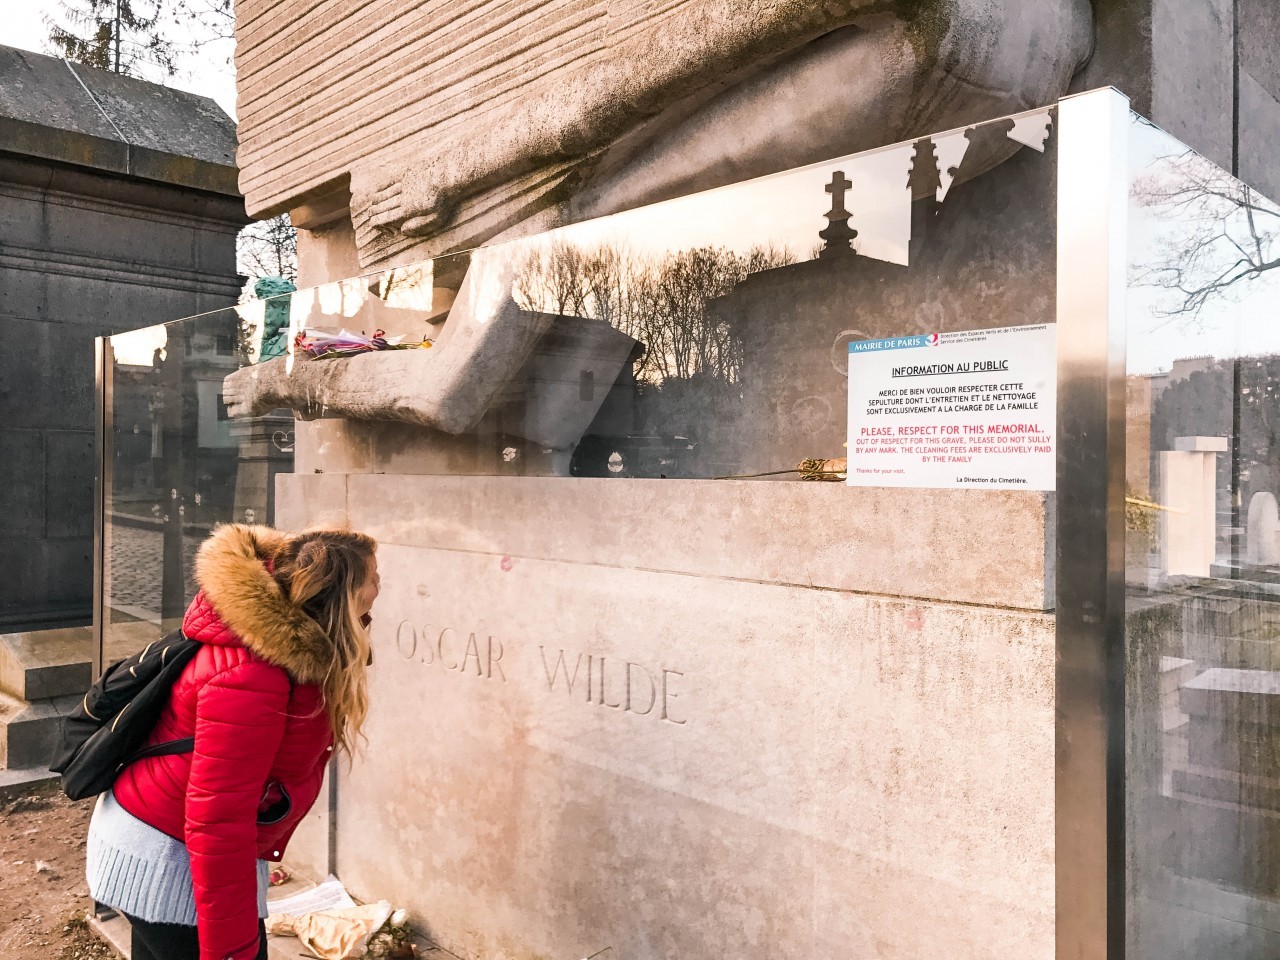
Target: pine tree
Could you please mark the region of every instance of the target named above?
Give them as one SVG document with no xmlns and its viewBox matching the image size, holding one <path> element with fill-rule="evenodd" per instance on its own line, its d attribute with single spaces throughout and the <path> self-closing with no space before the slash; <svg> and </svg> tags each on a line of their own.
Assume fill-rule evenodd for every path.
<svg viewBox="0 0 1280 960">
<path fill-rule="evenodd" d="M 45 24 L 49 32 L 49 43 L 53 52 L 81 64 L 131 76 L 139 76 L 146 66 L 158 67 L 168 77 L 176 73 L 175 46 L 165 35 L 160 23 L 165 11 L 166 0 L 59 0 L 62 21 L 46 15 Z"/>
</svg>

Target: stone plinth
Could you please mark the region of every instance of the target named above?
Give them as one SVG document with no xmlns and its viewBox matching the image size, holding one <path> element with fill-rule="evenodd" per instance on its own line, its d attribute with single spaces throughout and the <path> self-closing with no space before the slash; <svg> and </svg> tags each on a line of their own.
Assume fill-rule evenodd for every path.
<svg viewBox="0 0 1280 960">
<path fill-rule="evenodd" d="M 90 628 L 82 627 L 0 635 L 0 690 L 22 700 L 36 700 L 68 695 L 81 695 L 90 688 L 93 654 L 93 640 Z"/>
<path fill-rule="evenodd" d="M 1280 767 L 1275 746 L 1280 737 L 1280 672 L 1213 668 L 1185 684 L 1181 690 L 1181 708 L 1191 717 L 1188 726 L 1189 764 L 1173 772 L 1173 795 L 1179 802 L 1180 823 L 1176 854 L 1182 875 L 1224 883 L 1254 895 L 1274 898 L 1280 895 L 1280 870 L 1271 854 L 1280 838 Z"/>
<path fill-rule="evenodd" d="M 1168 509 L 1161 511 L 1159 520 L 1160 538 L 1159 552 L 1162 571 L 1169 576 L 1208 577 L 1216 556 L 1217 536 L 1216 512 L 1217 508 L 1216 456 L 1226 450 L 1226 438 L 1208 437 L 1181 437 L 1176 440 L 1177 450 L 1159 453 L 1161 502 Z"/>
<path fill-rule="evenodd" d="M 1045 530 L 1052 527 L 1051 496 L 1010 492 L 849 491 L 837 484 L 303 475 L 280 477 L 280 523 L 342 518 L 377 537 L 384 591 L 375 608 L 369 749 L 337 786 L 335 869 L 356 895 L 385 897 L 409 907 L 426 932 L 460 956 L 585 957 L 605 947 L 629 957 L 992 956 L 1053 956 L 1054 639 Z M 294 856 L 327 868 L 330 816 L 319 809 L 298 835 Z"/>
<path fill-rule="evenodd" d="M 1264 596 L 1243 596 L 1224 593 L 1187 597 L 1182 602 L 1180 648 L 1185 656 L 1201 664 L 1241 670 L 1269 671 L 1280 667 L 1280 604 Z"/>
<path fill-rule="evenodd" d="M 292 471 L 294 459 L 295 425 L 293 416 L 286 412 L 278 413 L 232 422 L 230 434 L 238 443 L 232 516 L 237 521 L 245 521 L 246 517 L 267 518 L 273 516 L 275 507 L 274 499 L 277 475 Z"/>
</svg>

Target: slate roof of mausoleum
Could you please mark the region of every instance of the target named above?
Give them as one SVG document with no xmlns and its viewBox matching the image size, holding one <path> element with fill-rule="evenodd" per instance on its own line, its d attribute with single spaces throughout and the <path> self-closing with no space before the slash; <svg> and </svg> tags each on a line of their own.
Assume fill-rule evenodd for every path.
<svg viewBox="0 0 1280 960">
<path fill-rule="evenodd" d="M 220 193 L 238 195 L 235 161 L 236 123 L 210 98 L 13 47 L 0 45 L 0 152 L 57 161 L 139 179 L 153 180 Z"/>
</svg>

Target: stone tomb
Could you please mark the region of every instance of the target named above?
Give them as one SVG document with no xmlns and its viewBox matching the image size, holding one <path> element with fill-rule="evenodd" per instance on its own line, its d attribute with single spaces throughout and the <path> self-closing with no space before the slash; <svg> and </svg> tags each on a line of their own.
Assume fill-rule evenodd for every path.
<svg viewBox="0 0 1280 960">
<path fill-rule="evenodd" d="M 1161 502 L 1171 508 L 1161 511 L 1159 517 L 1160 556 L 1164 574 L 1171 576 L 1207 577 L 1216 558 L 1217 540 L 1216 517 L 1216 456 L 1227 451 L 1226 437 L 1176 437 L 1176 449 L 1159 453 Z"/>
<path fill-rule="evenodd" d="M 1277 753 L 1277 735 L 1280 730 L 1280 671 L 1211 668 L 1181 687 L 1181 707 L 1188 715 L 1189 764 L 1173 771 L 1173 795 L 1181 801 L 1183 829 L 1178 832 L 1179 873 L 1220 883 L 1259 896 L 1274 898 L 1280 894 L 1280 872 L 1270 854 L 1280 837 L 1280 758 Z"/>
<path fill-rule="evenodd" d="M 334 868 L 356 896 L 384 897 L 410 908 L 423 930 L 459 957 L 579 958 L 603 950 L 629 958 L 950 956 L 1053 956 L 1054 639 L 1044 530 L 1052 527 L 1052 497 L 1022 492 L 866 491 L 857 499 L 835 484 L 293 474 L 280 478 L 281 525 L 343 519 L 379 538 L 383 591 L 375 609 L 372 703 L 365 757 L 338 774 L 335 808 L 314 811 L 292 849 L 295 864 L 315 873 Z M 932 549 L 910 549 L 925 530 Z"/>
<path fill-rule="evenodd" d="M 0 482 L 5 504 L 0 530 L 0 629 L 17 632 L 88 623 L 91 617 L 94 473 L 94 337 L 233 305 L 243 281 L 235 271 L 235 234 L 246 221 L 235 168 L 236 124 L 210 99 L 0 44 L 0 336 L 12 347 L 0 385 Z M 115 423 L 121 435 L 148 426 L 145 406 L 137 423 Z"/>
<path fill-rule="evenodd" d="M 1247 517 L 1246 563 L 1252 566 L 1274 566 L 1280 563 L 1280 539 L 1277 535 L 1280 531 L 1280 511 L 1274 494 L 1267 492 L 1257 492 L 1250 498 Z"/>
</svg>

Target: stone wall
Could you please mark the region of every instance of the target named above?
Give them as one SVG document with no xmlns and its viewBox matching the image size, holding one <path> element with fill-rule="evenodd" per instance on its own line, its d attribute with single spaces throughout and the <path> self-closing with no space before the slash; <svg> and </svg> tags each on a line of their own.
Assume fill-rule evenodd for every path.
<svg viewBox="0 0 1280 960">
<path fill-rule="evenodd" d="M 1280 142 L 1280 28 L 1273 5 L 1266 0 L 1240 0 L 1238 29 L 1238 107 L 1236 116 L 1238 175 L 1247 182 L 1255 184 L 1272 199 L 1280 197 L 1280 160 L 1277 156 L 1276 144 Z"/>
<path fill-rule="evenodd" d="M 459 956 L 546 958 L 589 955 L 606 947 L 627 957 L 1006 956 L 1049 959 L 1054 950 L 1054 632 L 1047 601 L 1053 497 L 1023 493 L 863 490 L 854 498 L 840 485 L 323 475 L 281 477 L 282 526 L 345 520 L 377 537 L 384 589 L 375 611 L 368 747 L 350 771 L 340 765 L 333 820 L 321 804 L 294 841 L 291 857 L 316 874 L 334 866 L 354 893 L 406 905 L 424 931 Z M 913 548 L 924 530 L 935 551 Z"/>
<path fill-rule="evenodd" d="M 1095 48 L 1090 60 L 1071 85 L 1075 92 L 1111 84 L 1130 96 L 1133 108 L 1222 167 L 1274 198 L 1280 197 L 1280 163 L 1274 149 L 1280 130 L 1280 24 L 1267 0 L 1095 0 Z"/>
<path fill-rule="evenodd" d="M 409 4 L 400 0 L 307 6 L 239 0 L 237 27 L 241 185 L 253 216 L 289 210 L 304 228 L 346 218 L 353 222 L 364 267 L 468 247 L 513 229 L 590 217 L 1053 102 L 1089 51 L 1089 9 L 1085 0 L 928 0 L 921 2 L 778 0 L 681 0 L 664 4 L 627 0 L 582 2 Z"/>
<path fill-rule="evenodd" d="M 976 0 L 882 3 L 753 2 L 749 7 L 694 0 L 659 6 L 617 2 L 414 6 L 391 0 L 351 7 L 326 2 L 298 13 L 291 4 L 239 0 L 238 58 L 242 185 L 254 216 L 289 210 L 304 228 L 354 220 L 362 266 L 410 260 L 473 245 L 499 234 L 593 216 L 1051 102 L 1064 92 L 1114 85 L 1128 94 L 1139 111 L 1217 163 L 1280 197 L 1280 168 L 1270 147 L 1280 129 L 1280 35 L 1266 0 L 1093 0 L 1041 0 L 1005 5 Z M 785 135 L 763 117 L 788 116 Z"/>
</svg>

